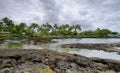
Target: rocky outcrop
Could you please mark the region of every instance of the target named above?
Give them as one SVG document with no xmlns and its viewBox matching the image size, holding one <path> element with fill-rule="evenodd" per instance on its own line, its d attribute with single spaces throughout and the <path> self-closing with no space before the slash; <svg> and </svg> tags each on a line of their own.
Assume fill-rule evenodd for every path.
<svg viewBox="0 0 120 73">
<path fill-rule="evenodd" d="M 120 72 L 120 63 L 119 61 L 109 60 L 102 59 L 96 58 L 87 58 L 83 56 L 75 54 L 61 53 L 55 51 L 47 50 L 26 50 L 20 49 L 14 50 L 10 50 L 4 49 L 6 50 L 0 50 L 0 73 L 46 73 L 44 72 L 49 73 L 101 73 L 101 72 L 103 73 L 111 71 L 114 73 L 116 73 Z"/>
<path fill-rule="evenodd" d="M 120 47 L 120 43 L 98 43 L 92 44 L 94 43 L 84 44 L 77 43 L 75 44 L 68 44 L 60 45 L 64 48 L 68 47 L 71 48 L 76 48 L 83 49 L 96 50 L 103 50 L 109 52 L 118 52 L 120 55 L 120 50 L 118 49 L 114 49 L 114 47 Z"/>
<path fill-rule="evenodd" d="M 2 44 L 4 40 L 5 39 L 0 39 L 0 44 Z"/>
<path fill-rule="evenodd" d="M 49 43 L 55 43 L 57 41 L 52 41 L 52 39 L 46 39 L 40 38 L 42 39 L 33 39 L 27 40 L 23 40 L 20 42 L 26 44 L 30 44 L 39 45 Z"/>
</svg>

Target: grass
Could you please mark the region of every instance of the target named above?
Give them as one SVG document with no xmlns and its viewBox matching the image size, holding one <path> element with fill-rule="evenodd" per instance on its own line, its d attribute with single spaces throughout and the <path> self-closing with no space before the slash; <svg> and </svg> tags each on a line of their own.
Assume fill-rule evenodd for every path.
<svg viewBox="0 0 120 73">
<path fill-rule="evenodd" d="M 19 42 L 8 42 L 7 44 L 8 48 L 12 49 L 16 49 L 21 48 L 23 44 Z"/>
</svg>

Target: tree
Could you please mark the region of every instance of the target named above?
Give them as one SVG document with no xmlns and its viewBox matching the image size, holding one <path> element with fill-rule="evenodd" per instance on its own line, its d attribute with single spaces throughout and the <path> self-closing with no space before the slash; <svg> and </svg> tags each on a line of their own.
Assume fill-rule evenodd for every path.
<svg viewBox="0 0 120 73">
<path fill-rule="evenodd" d="M 20 23 L 19 26 L 20 30 L 21 28 L 20 33 L 22 34 L 26 32 L 27 25 L 25 24 L 27 23 Z"/>
<path fill-rule="evenodd" d="M 116 35 L 118 35 L 118 32 L 111 32 L 111 34 Z"/>
<path fill-rule="evenodd" d="M 111 31 L 107 29 L 100 29 L 95 31 L 98 38 L 99 37 L 107 37 L 109 33 L 110 35 Z"/>
<path fill-rule="evenodd" d="M 46 36 L 51 34 L 54 28 L 52 27 L 53 26 L 48 23 L 45 23 L 41 25 L 39 31 L 39 33 L 43 34 L 41 35 L 46 35 Z"/>
<path fill-rule="evenodd" d="M 39 28 L 39 25 L 36 23 L 32 23 L 29 27 L 29 29 L 33 32 L 38 32 Z"/>
<path fill-rule="evenodd" d="M 71 27 L 67 24 L 64 24 L 60 26 L 59 29 L 59 33 L 65 36 L 65 35 L 69 35 L 70 33 L 69 28 Z"/>
<path fill-rule="evenodd" d="M 95 35 L 94 31 L 90 30 L 82 32 L 80 34 L 81 37 L 95 37 Z"/>
<path fill-rule="evenodd" d="M 4 27 L 3 29 L 3 24 L 1 20 L 0 23 L 0 32 L 3 31 Z"/>
<path fill-rule="evenodd" d="M 20 33 L 21 28 L 19 28 L 19 25 L 14 25 L 14 27 L 12 29 L 13 36 L 21 37 L 20 34 L 21 36 L 21 31 Z"/>
<path fill-rule="evenodd" d="M 6 17 L 4 18 L 2 18 L 4 31 L 9 32 L 11 32 L 13 27 L 14 27 L 14 22 L 8 18 Z"/>
<path fill-rule="evenodd" d="M 74 25 L 73 26 L 75 31 L 78 32 L 76 31 L 81 31 L 81 26 L 78 24 Z"/>
<path fill-rule="evenodd" d="M 81 32 L 81 25 L 77 24 L 75 25 L 73 25 L 72 28 L 74 29 L 73 34 L 73 35 L 77 35 L 80 30 Z"/>
</svg>

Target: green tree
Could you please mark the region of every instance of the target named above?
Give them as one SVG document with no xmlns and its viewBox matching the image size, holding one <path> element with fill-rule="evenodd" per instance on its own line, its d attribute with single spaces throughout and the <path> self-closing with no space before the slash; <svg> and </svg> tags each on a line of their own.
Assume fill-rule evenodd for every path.
<svg viewBox="0 0 120 73">
<path fill-rule="evenodd" d="M 32 23 L 28 28 L 33 32 L 38 32 L 39 28 L 39 25 L 36 23 Z"/>
<path fill-rule="evenodd" d="M 74 36 L 78 34 L 81 30 L 81 25 L 77 24 L 75 25 L 73 25 L 72 28 L 74 29 L 72 35 L 74 35 Z"/>
<path fill-rule="evenodd" d="M 60 26 L 59 29 L 59 33 L 65 36 L 70 34 L 69 28 L 71 27 L 67 24 L 64 24 Z"/>
<path fill-rule="evenodd" d="M 2 32 L 4 28 L 3 29 L 3 24 L 1 20 L 0 23 L 0 32 Z"/>
<path fill-rule="evenodd" d="M 41 25 L 39 31 L 39 33 L 43 34 L 41 35 L 46 35 L 46 36 L 51 34 L 53 30 L 52 24 L 51 26 L 49 23 L 45 23 Z"/>
<path fill-rule="evenodd" d="M 14 27 L 14 22 L 8 18 L 6 17 L 4 18 L 2 18 L 4 31 L 7 32 L 11 32 L 13 27 Z"/>
<path fill-rule="evenodd" d="M 20 33 L 22 34 L 26 32 L 27 27 L 26 23 L 20 23 L 19 26 L 20 30 L 21 28 Z"/>
<path fill-rule="evenodd" d="M 98 38 L 99 37 L 108 37 L 108 33 L 109 34 L 112 32 L 110 30 L 106 29 L 100 29 L 95 31 Z"/>
</svg>

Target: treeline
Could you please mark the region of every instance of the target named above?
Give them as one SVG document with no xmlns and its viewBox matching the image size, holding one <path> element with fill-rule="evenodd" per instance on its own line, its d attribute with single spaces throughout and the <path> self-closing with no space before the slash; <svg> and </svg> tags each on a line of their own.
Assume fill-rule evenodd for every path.
<svg viewBox="0 0 120 73">
<path fill-rule="evenodd" d="M 118 33 L 117 32 L 113 32 L 107 29 L 99 29 L 99 28 L 93 31 L 92 30 L 86 31 L 81 32 L 81 26 L 78 24 L 74 25 L 64 24 L 52 24 L 46 23 L 40 24 L 40 25 L 36 23 L 32 23 L 29 25 L 28 25 L 25 23 L 16 24 L 11 20 L 9 18 L 5 17 L 6 18 L 2 18 L 0 21 L 0 39 L 1 37 L 1 36 L 5 38 L 13 37 L 28 38 L 83 38 L 83 37 L 87 38 L 85 37 L 90 38 L 94 37 L 96 38 L 109 37 L 113 36 L 111 37 L 118 37 Z"/>
<path fill-rule="evenodd" d="M 9 18 L 5 17 L 6 18 L 2 18 L 0 21 L 0 32 L 9 32 L 10 34 L 10 36 L 15 37 L 31 38 L 36 38 L 49 37 L 54 38 L 69 37 L 74 37 L 78 36 L 81 30 L 81 26 L 78 24 L 74 25 L 64 24 L 61 25 L 55 24 L 43 23 L 45 24 L 40 25 L 36 23 L 31 23 L 33 24 L 28 25 L 25 23 L 16 24 L 11 20 Z"/>
<path fill-rule="evenodd" d="M 80 33 L 80 36 L 86 38 L 92 38 L 90 37 L 95 38 L 104 38 L 115 37 L 119 37 L 119 34 L 117 32 L 113 32 L 107 29 L 103 29 L 97 28 L 97 29 L 93 31 L 94 30 L 85 31 Z"/>
</svg>

